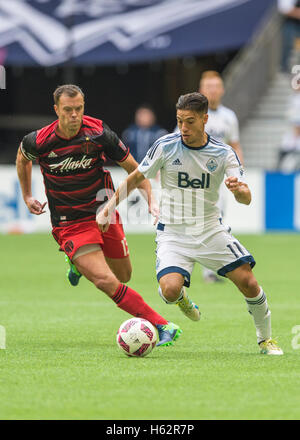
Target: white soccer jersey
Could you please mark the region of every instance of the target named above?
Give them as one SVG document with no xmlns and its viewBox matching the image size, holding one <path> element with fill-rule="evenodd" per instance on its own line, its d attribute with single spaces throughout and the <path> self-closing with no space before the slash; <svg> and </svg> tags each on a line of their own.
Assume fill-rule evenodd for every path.
<svg viewBox="0 0 300 440">
<path fill-rule="evenodd" d="M 208 109 L 208 121 L 205 127 L 206 132 L 217 139 L 227 144 L 231 144 L 239 141 L 239 125 L 237 117 L 235 113 L 230 109 L 220 104 L 216 110 Z"/>
<path fill-rule="evenodd" d="M 139 171 L 147 178 L 154 178 L 159 170 L 161 183 L 160 208 L 160 223 L 168 226 L 169 230 L 200 234 L 220 224 L 220 211 L 216 205 L 219 197 L 219 189 L 225 175 L 237 177 L 242 181 L 243 171 L 240 161 L 232 148 L 210 136 L 206 145 L 194 148 L 183 143 L 180 133 L 173 133 L 165 136 L 156 141 L 150 149 L 142 162 L 138 167 Z"/>
</svg>

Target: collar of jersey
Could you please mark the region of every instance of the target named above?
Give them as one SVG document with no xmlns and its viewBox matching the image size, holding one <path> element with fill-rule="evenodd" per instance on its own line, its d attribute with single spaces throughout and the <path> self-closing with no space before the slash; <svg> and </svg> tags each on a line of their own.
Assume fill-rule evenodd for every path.
<svg viewBox="0 0 300 440">
<path fill-rule="evenodd" d="M 197 147 L 191 147 L 185 144 L 182 138 L 181 136 L 181 141 L 184 147 L 185 147 L 192 150 L 200 150 L 206 147 L 208 144 L 210 140 L 210 135 L 206 133 L 207 135 L 207 143 L 205 145 Z"/>
</svg>

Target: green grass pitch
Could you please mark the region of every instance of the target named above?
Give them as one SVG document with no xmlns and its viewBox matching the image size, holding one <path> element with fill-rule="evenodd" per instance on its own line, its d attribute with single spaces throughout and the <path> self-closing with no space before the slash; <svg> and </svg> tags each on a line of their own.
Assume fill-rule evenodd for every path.
<svg viewBox="0 0 300 440">
<path fill-rule="evenodd" d="M 70 287 L 65 276 L 66 267 L 63 254 L 58 252 L 56 244 L 50 235 L 42 235 L 1 236 L 0 324 L 6 328 L 6 350 L 0 350 L 0 419 L 76 419 L 135 420 L 268 419 L 299 419 L 300 349 L 292 349 L 292 339 L 300 343 L 292 332 L 294 326 L 300 326 L 300 272 L 299 259 L 300 235 L 283 235 L 239 236 L 240 240 L 255 256 L 257 263 L 254 272 L 266 292 L 272 313 L 273 333 L 285 352 L 285 356 L 271 357 L 259 355 L 252 318 L 248 313 L 243 297 L 229 281 L 216 285 L 204 285 L 200 268 L 196 266 L 189 294 L 199 305 L 202 315 L 201 321 L 195 323 L 185 318 L 175 306 L 166 306 L 158 296 L 155 274 L 154 236 L 128 235 L 133 267 L 132 279 L 129 284 L 141 293 L 148 303 L 163 315 L 181 326 L 183 333 L 174 347 L 157 348 L 146 358 L 127 358 L 117 348 L 115 338 L 117 329 L 129 316 L 83 278 L 77 288 Z"/>
</svg>

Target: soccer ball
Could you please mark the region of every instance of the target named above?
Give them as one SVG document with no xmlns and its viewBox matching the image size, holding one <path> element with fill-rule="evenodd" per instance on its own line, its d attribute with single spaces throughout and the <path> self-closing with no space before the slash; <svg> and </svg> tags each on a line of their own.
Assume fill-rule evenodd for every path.
<svg viewBox="0 0 300 440">
<path fill-rule="evenodd" d="M 122 352 L 128 356 L 143 357 L 147 355 L 152 351 L 156 344 L 157 340 L 157 333 L 155 327 L 148 321 L 144 319 L 140 318 L 132 318 L 122 323 L 117 333 L 116 341 L 118 346 Z"/>
</svg>

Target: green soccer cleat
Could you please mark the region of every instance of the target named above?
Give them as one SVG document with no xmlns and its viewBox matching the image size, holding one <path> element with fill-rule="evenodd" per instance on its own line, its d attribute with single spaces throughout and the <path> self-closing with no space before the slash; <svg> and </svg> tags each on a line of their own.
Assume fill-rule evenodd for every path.
<svg viewBox="0 0 300 440">
<path fill-rule="evenodd" d="M 67 277 L 69 281 L 72 286 L 77 286 L 82 275 L 76 268 L 76 266 L 71 262 L 70 258 L 66 255 L 65 256 L 65 260 L 69 265 L 70 267 L 67 272 Z"/>
<path fill-rule="evenodd" d="M 193 321 L 199 321 L 201 317 L 201 312 L 200 314 L 199 308 L 194 302 L 190 300 L 185 290 L 186 289 L 183 289 L 184 293 L 183 294 L 183 298 L 176 303 L 179 307 L 182 312 L 183 313 L 190 319 Z"/>
<path fill-rule="evenodd" d="M 173 323 L 169 322 L 168 324 L 162 325 L 157 324 L 156 327 L 158 331 L 159 337 L 159 342 L 155 345 L 158 346 L 167 346 L 174 345 L 174 341 L 176 341 L 179 337 L 181 335 L 182 331 L 179 327 L 179 326 Z"/>
<path fill-rule="evenodd" d="M 268 339 L 264 341 L 263 341 L 260 343 L 259 344 L 261 350 L 260 352 L 261 354 L 272 355 L 283 355 L 283 351 L 278 345 L 276 340 Z"/>
</svg>

